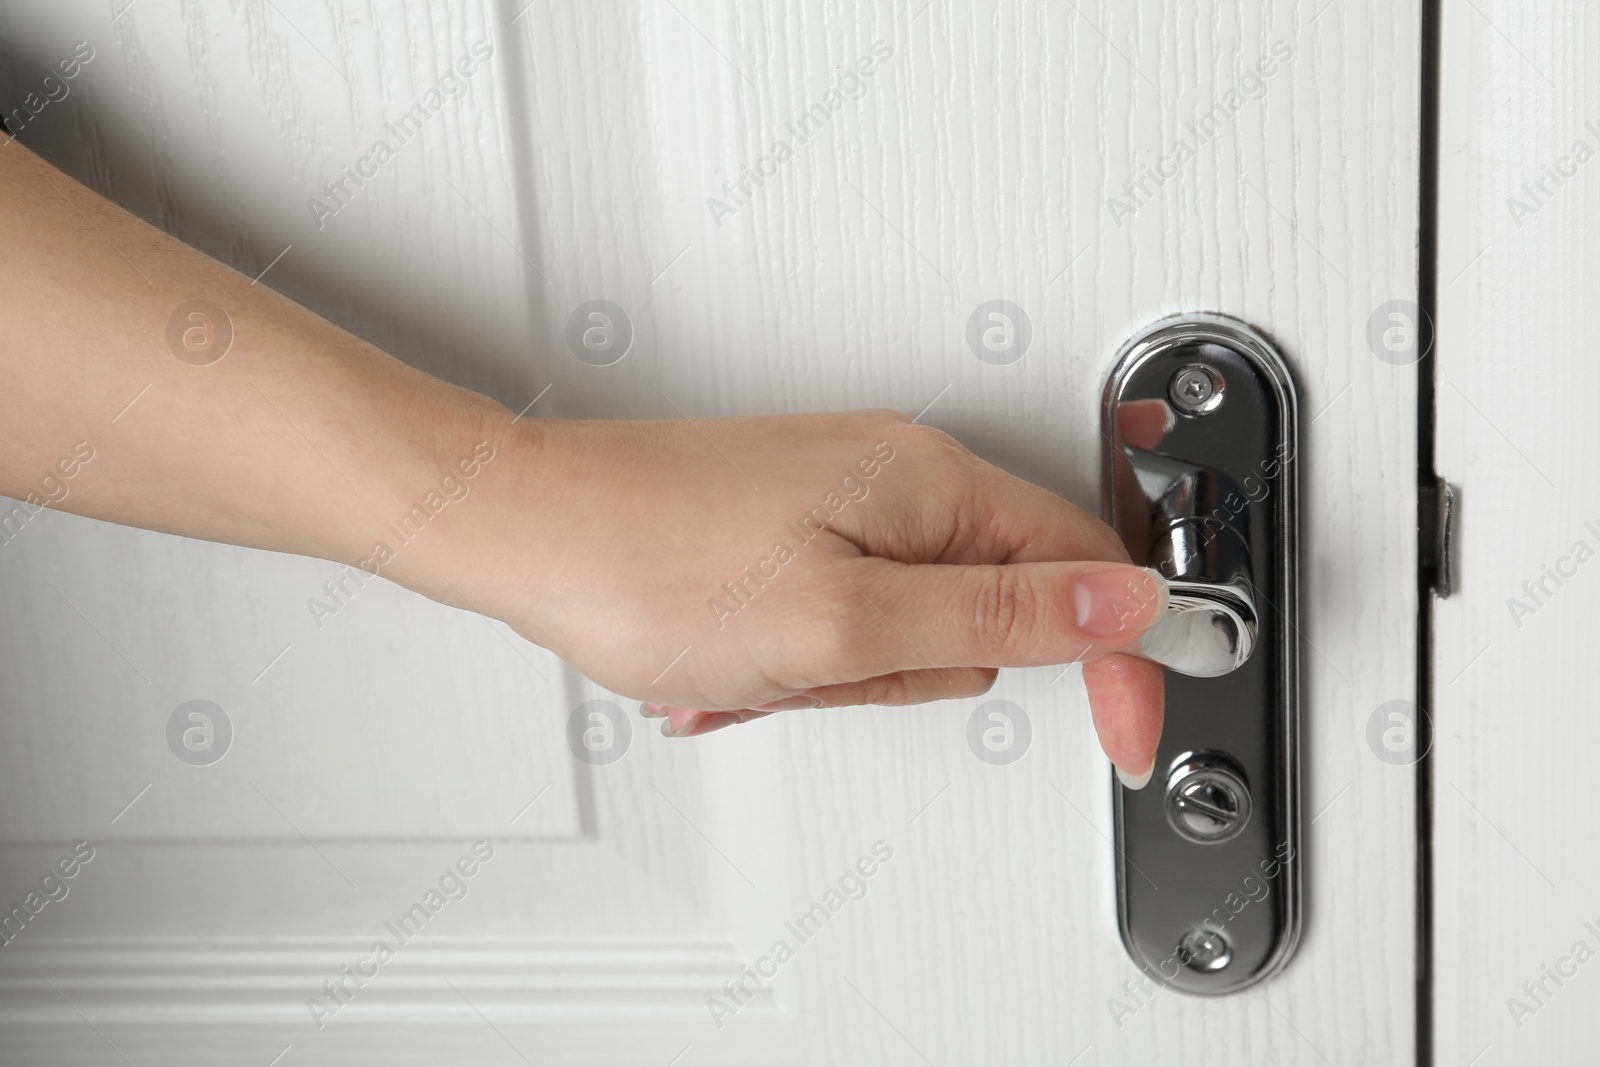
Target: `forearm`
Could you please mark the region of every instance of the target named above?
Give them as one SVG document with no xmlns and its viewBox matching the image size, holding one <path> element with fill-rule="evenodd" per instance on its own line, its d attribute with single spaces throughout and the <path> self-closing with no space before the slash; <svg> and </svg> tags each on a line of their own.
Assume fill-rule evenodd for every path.
<svg viewBox="0 0 1600 1067">
<path fill-rule="evenodd" d="M 416 371 L 271 291 L 150 226 L 11 143 L 0 149 L 0 286 L 6 297 L 0 336 L 0 494 L 97 518 L 200 538 L 361 563 L 379 540 L 394 541 L 384 527 L 409 511 L 491 433 L 502 433 L 510 417 L 497 404 Z M 189 346 L 169 344 L 169 324 L 180 305 L 205 300 L 223 310 L 227 323 L 180 320 L 180 329 L 192 329 Z M 228 325 L 233 337 L 225 355 L 212 363 Z"/>
</svg>

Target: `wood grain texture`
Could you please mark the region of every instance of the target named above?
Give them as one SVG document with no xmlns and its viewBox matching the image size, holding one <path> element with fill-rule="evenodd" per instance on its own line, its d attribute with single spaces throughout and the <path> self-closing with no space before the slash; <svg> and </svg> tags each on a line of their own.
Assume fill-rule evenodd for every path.
<svg viewBox="0 0 1600 1067">
<path fill-rule="evenodd" d="M 1109 786 L 1075 670 L 1005 672 L 993 694 L 1027 711 L 1033 747 L 1008 768 L 978 762 L 964 741 L 975 700 L 916 709 L 782 716 L 685 746 L 640 728 L 627 758 L 611 768 L 568 768 L 570 807 L 505 843 L 445 932 L 454 937 L 728 943 L 753 961 L 881 840 L 894 855 L 773 980 L 778 1017 L 750 1008 L 726 1023 L 621 1012 L 604 1028 L 579 1015 L 530 1022 L 493 996 L 480 1007 L 518 1046 L 569 1062 L 873 1064 L 1392 1063 L 1408 1060 L 1413 1039 L 1413 776 L 1368 754 L 1363 730 L 1380 703 L 1414 692 L 1414 374 L 1374 359 L 1364 338 L 1372 308 L 1415 293 L 1418 5 L 914 4 L 639 2 L 318 7 L 280 2 L 113 12 L 94 6 L 3 23 L 14 82 L 91 30 L 107 43 L 68 123 L 40 124 L 34 143 L 64 167 L 253 275 L 292 244 L 264 280 L 416 364 L 522 407 L 546 388 L 534 415 L 666 417 L 877 406 L 918 411 L 992 461 L 1096 510 L 1098 392 L 1117 347 L 1141 325 L 1179 310 L 1227 311 L 1273 334 L 1296 372 L 1304 415 L 1303 559 L 1306 935 L 1288 971 L 1258 991 L 1222 1000 L 1134 996 L 1113 913 Z M 199 814 L 151 804 L 136 840 L 111 844 L 29 941 L 131 937 L 346 940 L 369 933 L 478 834 L 501 841 L 519 804 L 561 773 L 561 726 L 576 700 L 606 696 L 480 622 L 395 591 L 368 591 L 314 656 L 285 656 L 264 679 L 251 743 L 208 771 L 277 768 L 294 819 L 327 855 L 275 834 L 252 793 L 217 784 Z M 113 530 L 55 516 L 57 536 L 0 548 L 7 704 L 85 723 L 83 732 L 8 714 L 15 761 L 82 768 L 5 794 L 8 892 L 54 856 L 40 836 L 100 834 L 73 786 L 88 778 L 119 803 L 156 775 L 194 789 L 195 772 L 167 755 L 158 727 L 180 696 L 240 690 L 288 638 L 289 583 L 320 584 L 321 565 Z M 496 41 L 493 71 L 320 231 L 303 203 L 473 39 Z M 292 1030 L 296 1061 L 425 1060 L 453 1047 L 476 1062 L 519 1062 L 487 1032 L 440 1027 Z M 1278 40 L 1293 54 L 1121 222 L 1108 202 L 1161 161 Z M 979 362 L 965 341 L 972 309 L 994 297 L 1020 304 L 1034 330 L 1030 351 L 1010 367 Z M 625 309 L 634 344 L 613 367 L 581 363 L 565 340 L 574 309 L 601 297 Z M 264 1063 L 283 1043 L 240 1013 L 234 1042 L 196 1023 L 190 1056 Z M 96 600 L 96 623 L 160 682 L 149 689 L 37 575 Z M 731 204 L 727 190 L 782 137 L 793 155 Z M 827 93 L 874 46 L 892 51 L 835 111 Z M 178 1062 L 158 1030 L 112 1022 L 112 1040 Z M 320 732 L 371 750 L 352 763 L 297 752 Z M 21 1050 L 82 1039 L 70 1021 L 48 1030 L 7 1027 Z M 248 1004 L 274 1019 L 311 993 L 291 983 Z M 820 103 L 828 114 L 801 140 L 787 127 Z M 419 766 L 413 739 L 440 756 Z"/>
<path fill-rule="evenodd" d="M 1445 5 L 1438 376 L 1438 471 L 1459 488 L 1458 593 L 1436 608 L 1435 996 L 1439 1064 L 1587 1063 L 1600 1045 L 1600 968 L 1589 957 L 1600 951 L 1600 861 L 1591 847 L 1600 807 L 1584 776 L 1600 730 L 1593 712 L 1594 555 L 1600 548 L 1593 400 L 1600 380 L 1592 349 L 1600 260 L 1595 219 L 1600 212 L 1599 74 L 1591 60 L 1600 17 L 1592 5 L 1548 1 L 1529 4 Z"/>
</svg>

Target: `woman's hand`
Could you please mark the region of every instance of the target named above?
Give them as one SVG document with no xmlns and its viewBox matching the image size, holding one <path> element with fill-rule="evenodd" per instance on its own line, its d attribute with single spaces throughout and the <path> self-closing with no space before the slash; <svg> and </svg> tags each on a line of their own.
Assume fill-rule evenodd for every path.
<svg viewBox="0 0 1600 1067">
<path fill-rule="evenodd" d="M 982 462 L 949 436 L 891 412 L 868 412 L 652 422 L 484 420 L 496 453 L 429 569 L 400 577 L 429 593 L 497 616 L 613 691 L 640 699 L 671 737 L 697 734 L 779 710 L 865 704 L 899 705 L 982 694 L 994 683 L 997 667 L 1082 663 L 1097 731 L 1125 781 L 1147 781 L 1162 725 L 1162 674 L 1153 664 L 1114 653 L 1137 639 L 1165 609 L 1165 588 L 1153 573 L 1132 566 L 1111 528 L 1055 495 Z"/>
<path fill-rule="evenodd" d="M 505 621 L 615 691 L 641 699 L 675 736 L 697 733 L 777 709 L 974 696 L 990 687 L 998 667 L 1082 662 L 1101 742 L 1126 779 L 1148 778 L 1161 725 L 1160 668 L 1119 654 L 1165 607 L 1161 580 L 1131 566 L 1112 531 L 1067 502 L 981 462 L 947 436 L 884 412 L 665 422 L 534 422 L 413 369 L 164 234 L 58 172 L 17 144 L 0 153 L 0 281 L 13 299 L 0 323 L 0 493 L 124 524 L 341 561 Z M 41 476 L 92 453 L 69 491 L 35 501 Z"/>
</svg>

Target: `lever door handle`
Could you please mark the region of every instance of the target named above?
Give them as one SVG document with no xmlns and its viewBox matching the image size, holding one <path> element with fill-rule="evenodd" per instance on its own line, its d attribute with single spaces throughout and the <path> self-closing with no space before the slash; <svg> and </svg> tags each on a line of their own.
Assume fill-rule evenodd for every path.
<svg viewBox="0 0 1600 1067">
<path fill-rule="evenodd" d="M 1127 342 L 1108 380 L 1102 406 L 1106 515 L 1135 564 L 1155 568 L 1169 580 L 1169 609 L 1139 642 L 1143 655 L 1164 666 L 1166 718 L 1151 788 L 1113 787 L 1118 909 L 1123 941 L 1133 959 L 1161 984 L 1188 993 L 1219 994 L 1246 988 L 1283 966 L 1298 939 L 1300 916 L 1296 578 L 1296 403 L 1288 369 L 1267 338 L 1243 323 L 1214 315 L 1189 315 L 1158 323 Z"/>
<path fill-rule="evenodd" d="M 1232 523 L 1216 517 L 1171 513 L 1191 508 L 1195 495 L 1163 493 L 1148 501 L 1152 524 L 1159 530 L 1149 543 L 1147 565 L 1157 568 L 1168 580 L 1170 598 L 1166 613 L 1139 642 L 1146 657 L 1180 673 L 1207 679 L 1227 674 L 1245 664 L 1254 650 L 1259 624 L 1252 584 L 1250 553 L 1244 534 Z M 1193 470 L 1182 477 L 1194 481 L 1225 479 L 1216 471 Z M 1148 470 L 1172 463 L 1153 457 L 1133 461 Z M 1141 485 L 1160 484 L 1143 479 Z"/>
<path fill-rule="evenodd" d="M 1168 579 L 1169 601 L 1165 614 L 1139 641 L 1143 656 L 1181 674 L 1208 679 L 1228 674 L 1246 662 L 1254 649 L 1258 625 L 1254 601 L 1247 586 L 1238 587 L 1211 582 Z"/>
<path fill-rule="evenodd" d="M 1206 678 L 1222 676 L 1245 664 L 1254 649 L 1259 623 L 1252 583 L 1250 549 L 1247 534 L 1249 491 L 1239 484 L 1233 472 L 1181 445 L 1177 420 L 1209 417 L 1198 427 L 1226 425 L 1222 417 L 1210 419 L 1228 391 L 1219 369 L 1195 362 L 1174 372 L 1165 397 L 1119 399 L 1112 417 L 1122 441 L 1113 462 L 1115 504 L 1123 511 L 1117 524 L 1136 561 L 1159 570 L 1168 580 L 1170 597 L 1167 612 L 1139 643 L 1144 656 L 1184 675 Z M 1180 392 L 1185 383 L 1197 392 L 1193 397 Z"/>
</svg>

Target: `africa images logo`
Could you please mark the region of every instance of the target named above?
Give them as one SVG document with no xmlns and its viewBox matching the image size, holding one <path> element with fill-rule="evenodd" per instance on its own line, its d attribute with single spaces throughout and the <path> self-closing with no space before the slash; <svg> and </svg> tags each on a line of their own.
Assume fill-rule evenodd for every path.
<svg viewBox="0 0 1600 1067">
<path fill-rule="evenodd" d="M 873 42 L 870 53 L 861 55 L 852 63 L 843 66 L 835 84 L 826 91 L 820 100 L 783 126 L 793 139 L 775 138 L 767 153 L 758 158 L 755 164 L 742 167 L 736 178 L 725 181 L 722 190 L 727 198 L 710 197 L 705 204 L 719 230 L 725 221 L 753 200 L 755 191 L 777 176 L 785 166 L 795 158 L 797 148 L 806 144 L 824 129 L 831 119 L 843 109 L 846 100 L 859 100 L 866 95 L 874 75 L 894 54 L 893 45 L 881 39 Z"/>
<path fill-rule="evenodd" d="M 397 151 L 417 136 L 430 119 L 442 111 L 446 103 L 455 101 L 466 95 L 470 88 L 469 81 L 494 55 L 494 46 L 489 40 L 480 40 L 469 45 L 469 54 L 462 55 L 396 119 L 383 125 L 385 136 L 374 141 L 365 153 L 349 165 L 343 166 L 338 176 L 324 183 L 321 196 L 308 198 L 307 205 L 318 230 L 325 228 L 327 221 L 341 212 L 361 189 L 395 158 Z"/>
<path fill-rule="evenodd" d="M 1233 86 L 1221 94 L 1208 109 L 1185 122 L 1182 133 L 1169 148 L 1155 159 L 1154 165 L 1140 164 L 1129 167 L 1135 175 L 1122 185 L 1125 198 L 1111 197 L 1107 199 L 1107 209 L 1114 224 L 1119 228 L 1141 208 L 1155 199 L 1160 189 L 1199 156 L 1199 149 L 1214 139 L 1235 120 L 1248 104 L 1261 100 L 1268 92 L 1270 78 L 1295 57 L 1293 46 L 1282 40 L 1275 40 L 1258 58 L 1254 65 L 1245 69 Z"/>
<path fill-rule="evenodd" d="M 323 983 L 320 994 L 308 997 L 305 1003 L 315 1029 L 322 1030 L 327 1021 L 349 1004 L 394 959 L 398 952 L 420 934 L 426 925 L 449 904 L 465 899 L 471 890 L 470 880 L 494 858 L 495 850 L 488 841 L 480 839 L 472 844 L 469 853 L 462 855 L 425 890 L 421 897 L 395 919 L 384 923 L 385 936 L 374 941 L 367 954 L 341 966 L 335 975 Z"/>
<path fill-rule="evenodd" d="M 862 854 L 824 893 L 821 899 L 784 926 L 784 935 L 775 939 L 768 952 L 743 967 L 737 975 L 723 984 L 721 997 L 714 995 L 707 997 L 706 1005 L 712 1021 L 719 1030 L 745 1006 L 767 991 L 768 984 L 785 964 L 795 958 L 799 949 L 815 938 L 829 921 L 853 902 L 861 901 L 869 893 L 869 883 L 895 856 L 894 848 L 881 838 L 870 846 L 870 854 Z"/>
</svg>

